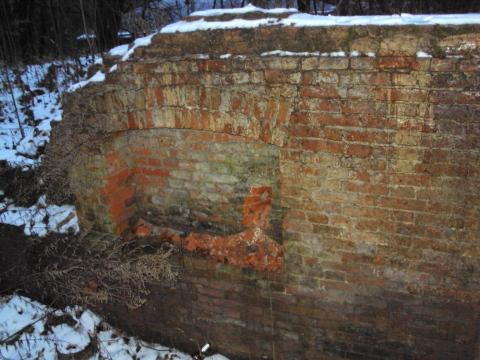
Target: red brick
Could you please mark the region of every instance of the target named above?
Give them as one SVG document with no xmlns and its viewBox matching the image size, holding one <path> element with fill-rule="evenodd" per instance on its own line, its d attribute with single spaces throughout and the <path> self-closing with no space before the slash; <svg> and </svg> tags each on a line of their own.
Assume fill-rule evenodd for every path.
<svg viewBox="0 0 480 360">
<path fill-rule="evenodd" d="M 369 157 L 372 153 L 372 149 L 370 146 L 355 144 L 351 144 L 346 146 L 346 149 L 345 154 L 353 156 L 363 158 Z"/>
<path fill-rule="evenodd" d="M 427 203 L 426 201 L 411 199 L 407 199 L 388 197 L 381 197 L 379 200 L 379 206 L 383 207 L 396 209 L 400 210 L 423 211 L 427 211 Z"/>
<path fill-rule="evenodd" d="M 410 69 L 414 70 L 418 69 L 419 65 L 415 57 L 382 57 L 377 60 L 377 65 L 379 69 Z"/>
<path fill-rule="evenodd" d="M 420 187 L 424 187 L 430 185 L 431 181 L 431 177 L 430 175 L 420 174 L 393 174 L 391 177 L 391 182 L 392 184 L 401 185 L 408 185 Z"/>
<path fill-rule="evenodd" d="M 346 134 L 346 140 L 356 142 L 377 143 L 384 144 L 389 143 L 389 134 L 385 132 L 361 131 L 347 131 Z"/>
<path fill-rule="evenodd" d="M 130 112 L 127 114 L 128 120 L 128 129 L 138 129 L 138 125 L 136 119 L 135 113 Z"/>
<path fill-rule="evenodd" d="M 347 191 L 356 192 L 375 194 L 384 195 L 388 194 L 389 190 L 388 189 L 385 185 L 379 184 L 375 184 L 365 183 L 357 181 L 353 182 L 354 181 L 349 181 L 345 183 L 345 188 Z"/>
<path fill-rule="evenodd" d="M 326 127 L 323 132 L 323 136 L 327 139 L 337 141 L 341 141 L 343 138 L 344 131 L 339 129 L 332 128 Z"/>
<path fill-rule="evenodd" d="M 302 86 L 300 88 L 300 96 L 309 98 L 313 98 L 332 99 L 339 98 L 339 94 L 337 88 L 338 87 L 332 86 L 323 85 L 323 86 L 314 87 Z"/>
<path fill-rule="evenodd" d="M 342 143 L 338 142 L 329 141 L 320 139 L 301 139 L 300 142 L 302 148 L 306 150 L 321 152 L 342 153 L 344 145 Z"/>
</svg>

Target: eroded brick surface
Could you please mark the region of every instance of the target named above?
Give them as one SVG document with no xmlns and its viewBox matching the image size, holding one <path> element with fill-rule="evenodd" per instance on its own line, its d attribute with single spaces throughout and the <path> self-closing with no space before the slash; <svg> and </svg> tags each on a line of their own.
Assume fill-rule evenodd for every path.
<svg viewBox="0 0 480 360">
<path fill-rule="evenodd" d="M 118 71 L 107 75 L 106 84 L 88 87 L 64 99 L 64 120 L 54 131 L 50 152 L 55 150 L 55 137 L 66 136 L 75 141 L 74 131 L 82 122 L 95 120 L 107 135 L 95 153 L 84 151 L 78 164 L 71 164 L 70 180 L 78 184 L 77 205 L 83 218 L 95 222 L 97 229 L 120 232 L 133 230 L 138 236 L 153 236 L 180 244 L 186 250 L 178 260 L 183 273 L 177 288 L 154 287 L 151 302 L 128 318 L 124 309 L 110 309 L 113 321 L 128 323 L 128 328 L 169 344 L 194 348 L 196 342 L 211 341 L 218 349 L 234 358 L 317 359 L 474 359 L 478 350 L 480 278 L 480 124 L 478 48 L 463 51 L 457 41 L 477 42 L 480 32 L 477 26 L 452 27 L 363 27 L 327 29 L 267 28 L 158 35 L 150 47 L 137 49 L 132 60 L 119 64 Z M 291 51 L 374 51 L 377 57 L 258 56 L 263 52 L 280 49 Z M 433 58 L 416 58 L 416 51 L 431 53 Z M 246 57 L 219 58 L 225 53 L 242 54 Z M 196 55 L 207 53 L 212 56 L 207 60 Z"/>
</svg>

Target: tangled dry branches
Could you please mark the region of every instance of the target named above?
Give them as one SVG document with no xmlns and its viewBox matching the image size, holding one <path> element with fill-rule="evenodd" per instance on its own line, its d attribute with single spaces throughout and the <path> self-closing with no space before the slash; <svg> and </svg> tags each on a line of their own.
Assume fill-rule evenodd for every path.
<svg viewBox="0 0 480 360">
<path fill-rule="evenodd" d="M 38 241 L 28 252 L 29 262 L 32 268 L 23 282 L 43 295 L 44 298 L 60 298 L 63 302 L 85 305 L 91 305 L 108 302 L 125 304 L 132 308 L 138 308 L 144 304 L 149 293 L 148 282 L 173 282 L 177 276 L 176 271 L 172 269 L 169 258 L 174 250 L 166 244 L 158 247 L 138 243 L 134 241 L 126 243 L 119 238 L 111 236 L 105 236 L 92 243 L 90 238 L 74 239 L 70 237 L 56 237 L 51 239 Z"/>
</svg>

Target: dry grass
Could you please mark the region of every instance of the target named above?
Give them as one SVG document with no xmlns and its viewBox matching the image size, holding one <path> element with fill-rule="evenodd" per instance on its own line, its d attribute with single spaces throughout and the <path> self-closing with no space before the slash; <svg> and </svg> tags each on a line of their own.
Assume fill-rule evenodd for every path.
<svg viewBox="0 0 480 360">
<path fill-rule="evenodd" d="M 148 283 L 155 282 L 175 282 L 177 274 L 168 260 L 175 249 L 166 244 L 156 248 L 133 241 L 126 243 L 117 237 L 109 236 L 98 239 L 99 243 L 92 243 L 88 238 L 56 237 L 36 241 L 27 252 L 28 262 L 30 269 L 26 273 L 24 268 L 12 269 L 8 276 L 16 276 L 27 290 L 38 294 L 45 299 L 60 299 L 65 303 L 84 305 L 92 305 L 104 303 L 116 303 L 125 304 L 131 308 L 138 308 L 144 304 L 149 294 Z"/>
<path fill-rule="evenodd" d="M 82 160 L 82 155 L 87 156 L 96 154 L 100 151 L 101 143 L 105 138 L 106 134 L 99 123 L 81 119 L 75 126 L 66 121 L 59 125 L 63 130 L 56 132 L 52 132 L 52 137 L 47 149 L 47 155 L 43 160 L 40 169 L 40 173 L 47 196 L 50 201 L 57 204 L 67 203 L 72 201 L 72 195 L 75 191 L 75 184 L 72 184 L 69 172 L 74 167 L 79 165 Z M 83 114 L 80 114 L 80 119 L 87 116 Z"/>
</svg>

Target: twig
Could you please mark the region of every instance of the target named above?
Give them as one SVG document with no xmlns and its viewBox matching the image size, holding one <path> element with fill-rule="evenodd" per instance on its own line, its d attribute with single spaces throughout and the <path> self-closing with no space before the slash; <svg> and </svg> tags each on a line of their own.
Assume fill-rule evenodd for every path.
<svg viewBox="0 0 480 360">
<path fill-rule="evenodd" d="M 18 124 L 22 139 L 25 138 L 25 133 L 22 125 L 21 122 L 18 110 L 16 103 L 16 100 L 13 91 L 12 83 L 11 82 L 8 69 L 6 63 L 4 65 L 7 82 L 14 107 Z"/>
</svg>

